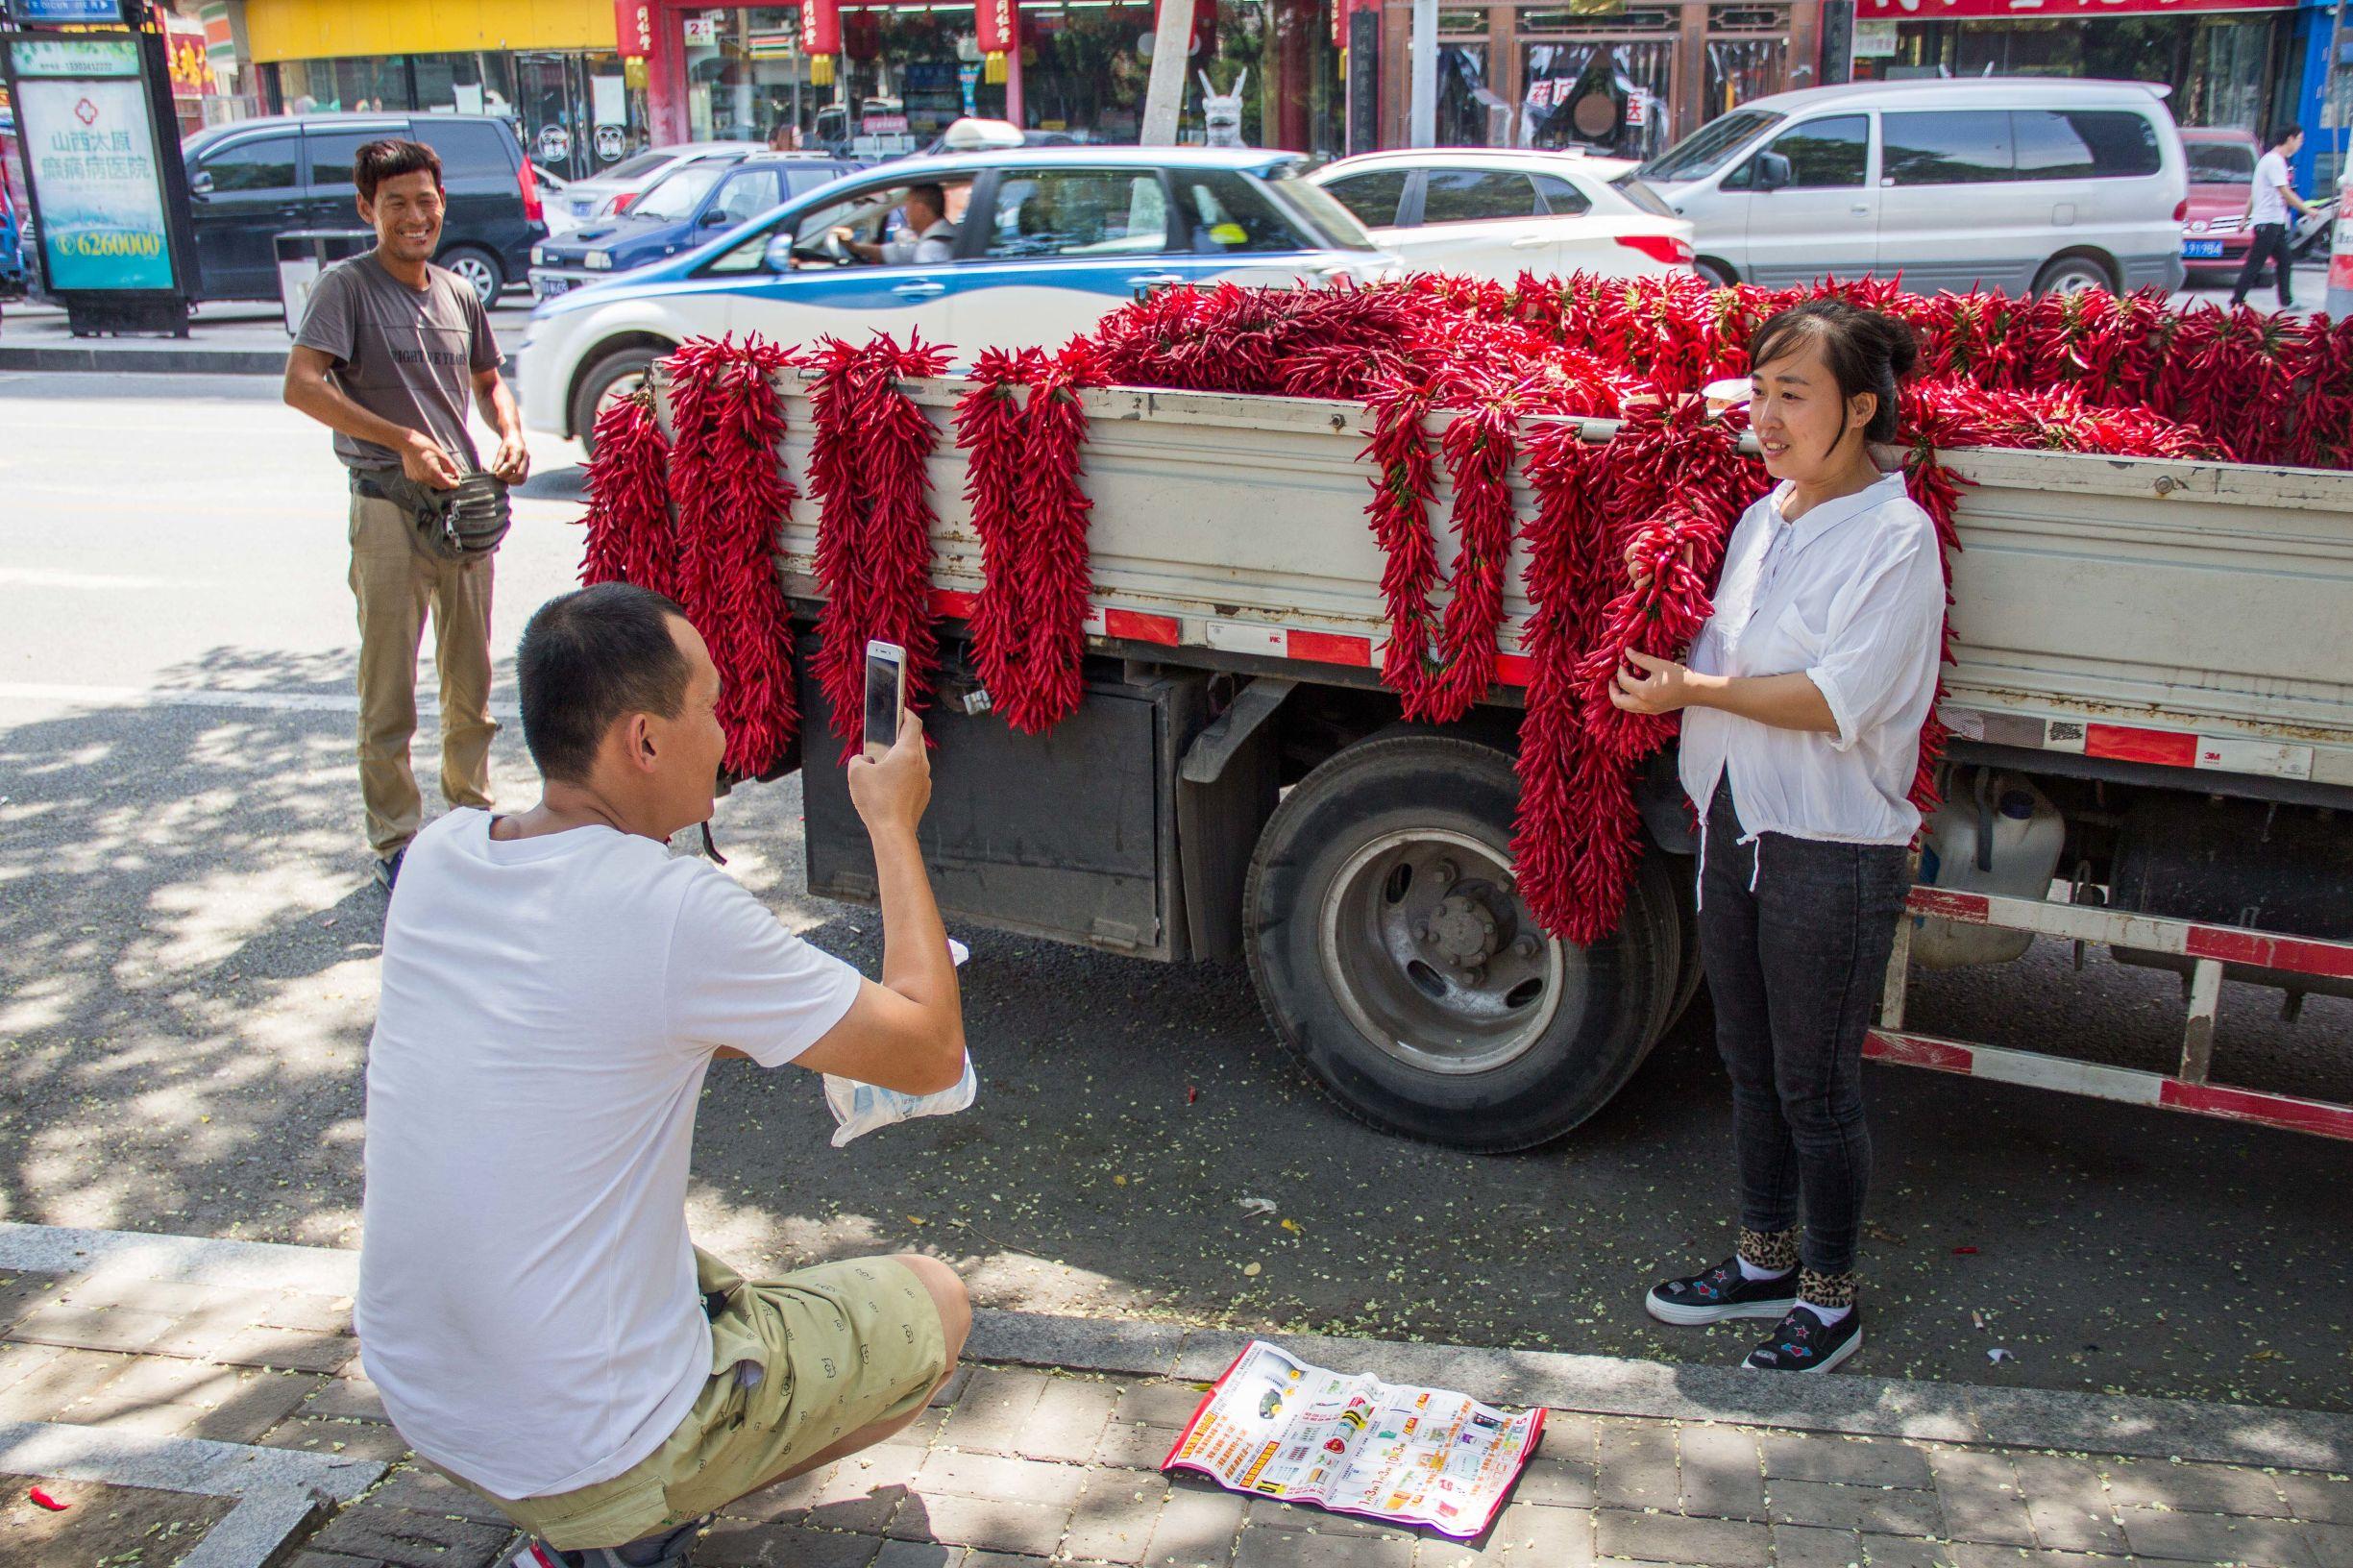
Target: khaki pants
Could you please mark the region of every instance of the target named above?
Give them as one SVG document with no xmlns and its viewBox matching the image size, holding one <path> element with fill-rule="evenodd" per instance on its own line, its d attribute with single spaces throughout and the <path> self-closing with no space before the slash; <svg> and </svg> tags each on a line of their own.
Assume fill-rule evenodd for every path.
<svg viewBox="0 0 2353 1568">
<path fill-rule="evenodd" d="M 380 858 L 403 848 L 420 828 L 421 797 L 410 763 L 410 747 L 416 724 L 416 663 L 429 606 L 434 625 L 442 732 L 441 792 L 452 806 L 489 808 L 489 751 L 498 728 L 487 706 L 492 676 L 489 643 L 494 554 L 456 560 L 438 555 L 423 543 L 410 517 L 393 502 L 354 494 L 350 502 L 351 585 L 355 598 L 360 643 L 356 687 L 359 703 L 357 753 L 369 845 Z"/>
</svg>

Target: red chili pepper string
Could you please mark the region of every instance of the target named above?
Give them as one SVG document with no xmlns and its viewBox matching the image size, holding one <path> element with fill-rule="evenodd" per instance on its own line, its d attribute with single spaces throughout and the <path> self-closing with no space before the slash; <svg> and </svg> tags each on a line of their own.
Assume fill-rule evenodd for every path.
<svg viewBox="0 0 2353 1568">
<path fill-rule="evenodd" d="M 1025 522 L 1021 573 L 1028 622 L 1020 677 L 1007 695 L 992 692 L 1010 724 L 1027 733 L 1045 733 L 1075 708 L 1081 698 L 1086 620 L 1092 592 L 1088 532 L 1091 503 L 1080 486 L 1080 455 L 1087 434 L 1087 418 L 1078 394 L 1097 380 L 1097 373 L 1084 348 L 1074 347 L 1038 366 L 1024 414 L 1025 436 L 1019 503 Z"/>
<path fill-rule="evenodd" d="M 867 642 L 879 639 L 905 648 L 907 705 L 920 712 L 933 689 L 939 654 L 930 601 L 933 513 L 926 468 L 939 435 L 930 418 L 900 383 L 940 375 L 947 368 L 948 351 L 911 335 L 906 347 L 878 332 L 861 346 L 827 336 L 814 347 L 810 359 L 820 373 L 810 391 L 814 432 L 809 471 L 810 491 L 821 501 L 815 568 L 827 599 L 820 617 L 818 674 L 846 762 L 862 725 Z"/>
<path fill-rule="evenodd" d="M 978 357 L 955 414 L 956 440 L 968 455 L 965 492 L 982 556 L 983 585 L 969 622 L 971 655 L 985 688 L 993 694 L 1011 694 L 1021 678 L 1027 647 L 1020 616 L 1030 599 L 1024 579 L 1023 523 L 1021 480 L 1025 457 L 1025 392 L 1043 357 L 1037 350 L 988 350 Z"/>
<path fill-rule="evenodd" d="M 624 580 L 675 598 L 678 546 L 669 512 L 667 493 L 667 449 L 647 392 L 616 400 L 600 413 L 595 429 L 595 450 L 587 467 L 587 508 L 582 520 L 587 534 L 579 578 L 584 585 Z"/>
</svg>

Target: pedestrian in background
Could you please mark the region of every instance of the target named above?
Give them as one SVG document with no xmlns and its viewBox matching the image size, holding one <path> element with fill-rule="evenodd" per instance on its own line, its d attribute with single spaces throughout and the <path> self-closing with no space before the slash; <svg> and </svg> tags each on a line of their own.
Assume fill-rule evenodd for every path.
<svg viewBox="0 0 2353 1568">
<path fill-rule="evenodd" d="M 2277 300 L 2282 310 L 2293 309 L 2289 210 L 2292 207 L 2300 216 L 2313 208 L 2294 191 L 2287 162 L 2300 151 L 2304 135 L 2300 127 L 2289 123 L 2273 130 L 2268 150 L 2257 161 L 2246 218 L 2252 239 L 2230 300 L 2233 307 L 2243 305 L 2258 282 L 2267 257 L 2275 267 Z"/>
<path fill-rule="evenodd" d="M 1752 336 L 1751 423 L 1777 488 L 1744 514 L 1728 541 L 1711 615 L 1684 665 L 1635 652 L 1611 697 L 1620 709 L 1652 714 L 1682 710 L 1679 777 L 1701 816 L 1698 923 L 1720 1050 L 1732 1084 L 1740 1221 L 1735 1256 L 1701 1273 L 1657 1284 L 1645 1300 L 1652 1316 L 1680 1326 L 1749 1317 L 1779 1320 L 1743 1364 L 1765 1371 L 1827 1372 L 1862 1344 L 1854 1268 L 1871 1162 L 1859 1064 L 1909 882 L 1908 848 L 1922 819 L 1908 798 L 1937 676 L 1947 591 L 1933 521 L 1907 497 L 1901 473 L 1879 473 L 1868 447 L 1897 433 L 1898 385 L 1918 352 L 1905 324 L 1842 301 L 1820 299 L 1775 315 Z"/>
<path fill-rule="evenodd" d="M 389 478 L 446 492 L 481 466 L 467 425 L 470 396 L 500 438 L 489 473 L 509 484 L 527 477 L 529 460 L 515 402 L 498 371 L 502 358 L 481 300 L 466 282 L 430 262 L 441 237 L 445 205 L 440 159 L 429 146 L 394 137 L 360 145 L 352 163 L 358 214 L 378 234 L 377 248 L 326 270 L 312 291 L 284 373 L 284 402 L 334 430 L 333 451 L 349 471 L 350 584 L 355 598 L 360 643 L 357 673 L 359 773 L 368 838 L 380 882 L 390 890 L 423 813 L 409 754 L 415 727 L 415 666 L 428 610 L 433 620 L 441 708 L 443 796 L 453 806 L 489 807 L 489 751 L 498 727 L 489 713 L 492 552 L 451 556 L 424 535 L 414 511 L 386 492 Z"/>
</svg>

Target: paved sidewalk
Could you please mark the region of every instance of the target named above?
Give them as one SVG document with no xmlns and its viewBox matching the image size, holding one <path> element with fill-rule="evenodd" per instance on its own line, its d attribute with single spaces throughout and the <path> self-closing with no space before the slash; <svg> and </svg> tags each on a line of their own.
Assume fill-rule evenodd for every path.
<svg viewBox="0 0 2353 1568">
<path fill-rule="evenodd" d="M 737 1504 L 706 1534 L 696 1559 L 709 1568 L 1017 1568 L 1080 1562 L 1178 1568 L 1449 1568 L 1484 1562 L 1564 1568 L 1604 1561 L 1732 1568 L 1974 1568 L 2180 1562 L 2334 1568 L 2353 1563 L 2353 1420 L 2279 1410 L 2033 1394 L 1842 1377 L 1791 1381 L 1637 1362 L 1360 1341 L 1285 1340 L 1311 1360 L 1554 1405 L 1542 1447 L 1490 1532 L 1466 1544 L 1235 1495 L 1155 1468 L 1239 1337 L 1166 1326 L 981 1313 L 968 1363 L 917 1426 L 877 1450 Z M 309 1490 L 282 1519 L 257 1501 L 242 1515 L 278 1531 L 262 1548 L 218 1525 L 184 1559 L 191 1567 L 484 1568 L 515 1540 L 495 1508 L 413 1464 L 358 1365 L 349 1316 L 355 1255 L 327 1250 L 0 1224 L 0 1475 L 108 1480 L 208 1495 L 261 1496 L 244 1477 L 264 1476 L 278 1507 L 306 1465 Z"/>
<path fill-rule="evenodd" d="M 111 336 L 77 338 L 68 331 L 65 311 L 54 306 L 11 302 L 0 306 L 0 370 L 282 376 L 290 343 L 280 306 L 273 302 L 208 303 L 198 307 L 188 337 Z M 511 357 L 532 306 L 528 291 L 510 288 L 491 314 L 492 327 Z"/>
</svg>

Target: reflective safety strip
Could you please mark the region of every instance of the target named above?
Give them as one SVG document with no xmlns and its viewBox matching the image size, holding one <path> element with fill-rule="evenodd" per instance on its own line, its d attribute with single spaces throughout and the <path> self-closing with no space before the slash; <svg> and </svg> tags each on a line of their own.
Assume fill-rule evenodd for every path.
<svg viewBox="0 0 2353 1568">
<path fill-rule="evenodd" d="M 1182 623 L 1180 618 L 1097 604 L 1090 608 L 1083 627 L 1087 635 L 1173 647 L 1182 646 Z M 943 618 L 969 619 L 977 609 L 979 595 L 969 592 L 935 589 L 929 598 L 934 614 Z"/>
<path fill-rule="evenodd" d="M 1939 714 L 1958 735 L 1990 743 L 2078 754 L 2100 759 L 2244 774 L 2308 779 L 2313 775 L 2314 748 L 2309 746 L 2105 723 L 1997 713 L 1949 706 Z"/>
<path fill-rule="evenodd" d="M 2067 940 L 2125 946 L 2188 957 L 2333 978 L 2353 977 L 2353 943 L 2210 924 L 2090 905 L 2058 903 L 1915 886 L 1906 902 L 1912 913 L 1960 923 L 2023 931 Z"/>
<path fill-rule="evenodd" d="M 1206 624 L 1208 647 L 1222 651 L 1359 668 L 1371 668 L 1374 663 L 1374 640 L 1366 636 L 1296 629 L 1258 623 L 1241 623 L 1212 620 Z"/>
<path fill-rule="evenodd" d="M 2190 1083 L 2164 1075 L 1925 1036 L 1874 1029 L 1867 1038 L 1863 1052 L 1869 1059 L 1974 1077 L 2353 1140 L 2353 1108 L 2226 1086 Z"/>
</svg>

